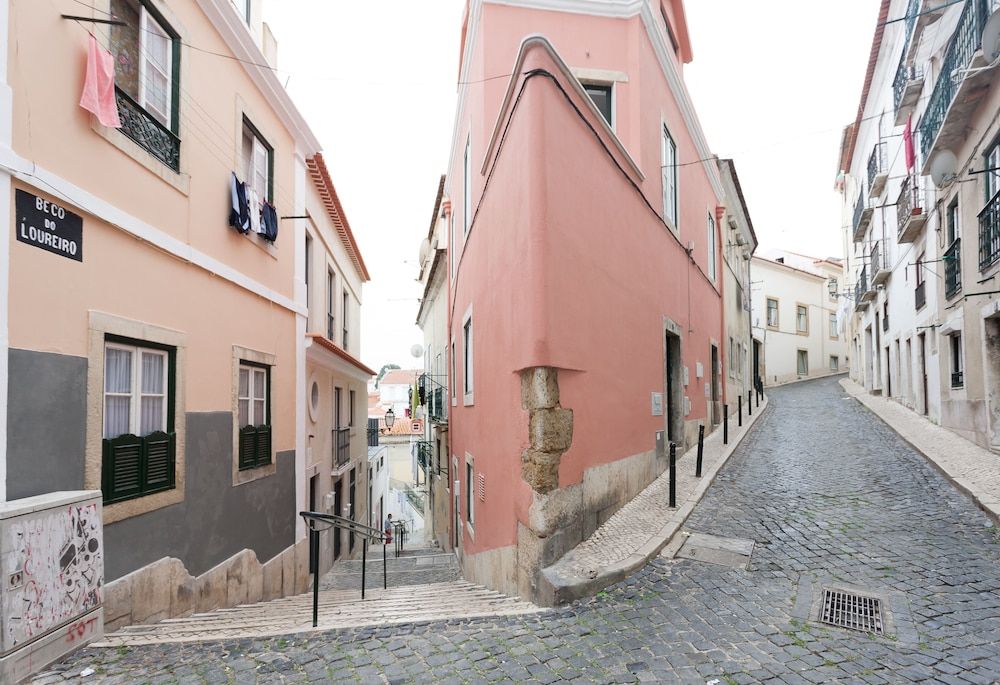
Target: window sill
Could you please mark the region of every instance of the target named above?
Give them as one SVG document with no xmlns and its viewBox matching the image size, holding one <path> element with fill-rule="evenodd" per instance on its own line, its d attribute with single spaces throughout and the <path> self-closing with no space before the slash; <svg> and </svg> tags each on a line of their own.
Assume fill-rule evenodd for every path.
<svg viewBox="0 0 1000 685">
<path fill-rule="evenodd" d="M 150 512 L 169 506 L 183 502 L 184 498 L 183 490 L 176 485 L 173 489 L 159 492 L 103 506 L 103 520 L 105 525 Z"/>
<path fill-rule="evenodd" d="M 463 406 L 474 406 L 474 393 L 470 393 L 463 396 Z"/>
<path fill-rule="evenodd" d="M 265 239 L 251 230 L 249 233 L 243 234 L 237 232 L 237 235 L 247 240 L 274 259 L 278 260 L 278 250 L 274 243 Z M 231 226 L 227 226 L 228 230 L 235 231 Z"/>
<path fill-rule="evenodd" d="M 271 463 L 265 465 L 247 469 L 239 470 L 234 474 L 233 486 L 237 486 L 252 482 L 275 474 L 277 470 L 276 464 L 272 457 Z"/>
<path fill-rule="evenodd" d="M 119 130 L 101 125 L 93 115 L 91 115 L 91 129 L 121 151 L 183 195 L 190 196 L 190 175 L 183 172 L 176 172 Z"/>
</svg>

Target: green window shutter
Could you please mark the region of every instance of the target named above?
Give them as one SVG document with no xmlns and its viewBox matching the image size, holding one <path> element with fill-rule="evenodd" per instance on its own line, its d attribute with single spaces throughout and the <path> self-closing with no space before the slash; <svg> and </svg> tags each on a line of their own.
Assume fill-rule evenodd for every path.
<svg viewBox="0 0 1000 685">
<path fill-rule="evenodd" d="M 257 428 L 257 436 L 255 460 L 255 466 L 261 466 L 266 465 L 271 463 L 271 430 L 269 425 L 262 425 Z"/>
<path fill-rule="evenodd" d="M 155 432 L 143 437 L 143 452 L 145 471 L 144 486 L 143 491 L 147 493 L 160 491 L 174 487 L 175 481 L 175 433 Z"/>
<path fill-rule="evenodd" d="M 249 425 L 240 429 L 239 436 L 239 454 L 238 469 L 243 469 L 254 468 L 257 448 L 257 428 Z"/>
<path fill-rule="evenodd" d="M 103 440 L 103 463 L 102 476 L 105 504 L 138 496 L 142 492 L 143 460 L 143 439 L 135 435 L 125 434 L 110 440 Z"/>
</svg>

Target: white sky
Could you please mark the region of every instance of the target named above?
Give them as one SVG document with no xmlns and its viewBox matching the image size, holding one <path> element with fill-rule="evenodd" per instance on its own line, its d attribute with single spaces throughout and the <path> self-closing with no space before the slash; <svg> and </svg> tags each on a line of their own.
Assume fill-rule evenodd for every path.
<svg viewBox="0 0 1000 685">
<path fill-rule="evenodd" d="M 407 367 L 423 366 L 408 350 L 423 338 L 414 323 L 421 291 L 416 281 L 418 247 L 428 228 L 439 176 L 445 169 L 454 118 L 460 21 L 464 0 L 354 2 L 322 0 L 265 0 L 265 17 L 278 41 L 280 75 L 322 144 L 327 163 L 372 278 L 363 293 L 362 360 L 376 370 L 388 361 Z M 800 0 L 686 0 L 694 57 L 684 74 L 711 149 L 720 156 L 734 158 L 760 245 L 822 256 L 840 256 L 841 242 L 839 198 L 833 189 L 842 128 L 855 117 L 879 4 L 878 0 L 854 0 L 824 6 L 822 13 Z"/>
</svg>

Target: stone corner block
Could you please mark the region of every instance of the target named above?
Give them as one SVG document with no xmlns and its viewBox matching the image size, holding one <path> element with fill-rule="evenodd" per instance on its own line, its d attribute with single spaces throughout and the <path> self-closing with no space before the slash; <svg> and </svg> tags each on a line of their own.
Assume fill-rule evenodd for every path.
<svg viewBox="0 0 1000 685">
<path fill-rule="evenodd" d="M 554 408 L 531 411 L 529 422 L 529 434 L 531 447 L 535 450 L 546 452 L 563 452 L 569 449 L 572 442 L 573 430 L 573 413 L 571 409 Z"/>
<path fill-rule="evenodd" d="M 556 369 L 549 367 L 534 367 L 521 371 L 521 399 L 523 408 L 530 411 L 541 409 L 558 407 L 559 401 L 559 389 Z"/>
</svg>

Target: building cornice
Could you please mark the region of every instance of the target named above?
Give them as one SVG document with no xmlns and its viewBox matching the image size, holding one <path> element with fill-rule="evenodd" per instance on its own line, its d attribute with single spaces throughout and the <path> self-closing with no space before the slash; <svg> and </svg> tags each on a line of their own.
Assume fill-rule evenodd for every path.
<svg viewBox="0 0 1000 685">
<path fill-rule="evenodd" d="M 368 367 L 352 355 L 335 344 L 320 333 L 306 333 L 306 348 L 307 356 L 334 369 L 345 373 L 359 380 L 366 382 L 372 377 L 377 375 L 377 372 Z"/>
</svg>

